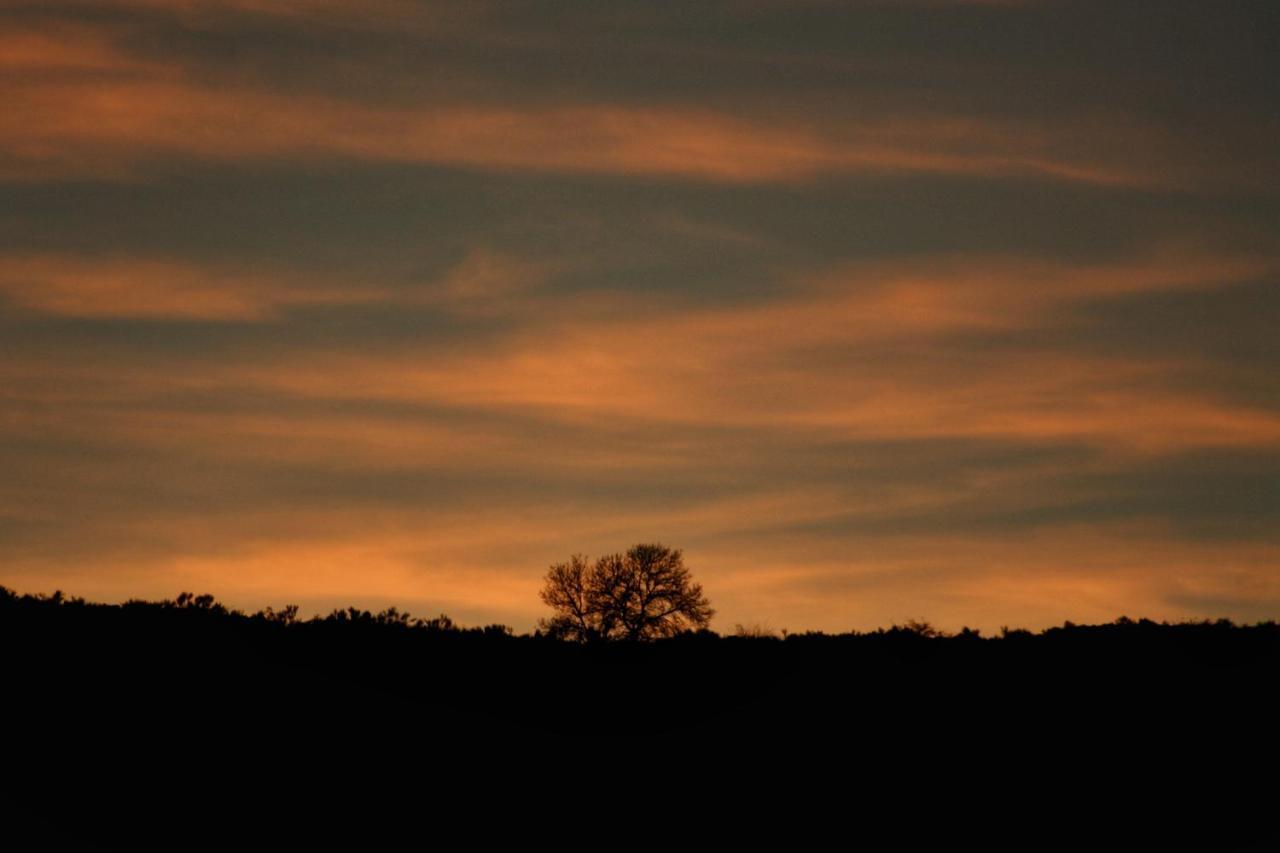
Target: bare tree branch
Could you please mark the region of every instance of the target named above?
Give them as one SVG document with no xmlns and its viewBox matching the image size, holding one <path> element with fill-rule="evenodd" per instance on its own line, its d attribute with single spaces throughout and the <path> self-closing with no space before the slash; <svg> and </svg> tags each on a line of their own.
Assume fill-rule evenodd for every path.
<svg viewBox="0 0 1280 853">
<path fill-rule="evenodd" d="M 693 582 L 680 550 L 657 544 L 638 544 L 625 553 L 602 556 L 591 563 L 583 555 L 574 555 L 569 562 L 553 565 L 548 572 L 540 598 L 555 611 L 553 617 L 540 623 L 553 635 L 584 642 L 595 640 L 649 640 L 707 627 L 714 613 L 699 584 Z"/>
</svg>

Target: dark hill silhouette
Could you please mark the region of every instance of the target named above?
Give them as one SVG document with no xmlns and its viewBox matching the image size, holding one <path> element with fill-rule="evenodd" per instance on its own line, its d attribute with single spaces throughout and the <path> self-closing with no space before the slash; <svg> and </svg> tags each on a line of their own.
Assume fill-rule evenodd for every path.
<svg viewBox="0 0 1280 853">
<path fill-rule="evenodd" d="M 1111 624 L 950 636 L 918 623 L 865 633 L 719 636 L 706 630 L 648 643 L 581 644 L 387 611 L 345 610 L 303 621 L 292 608 L 245 614 L 187 593 L 172 601 L 101 605 L 63 596 L 21 596 L 0 588 L 0 642 L 3 648 L 8 802 L 22 805 L 10 828 L 68 837 L 93 849 L 224 849 L 232 845 L 298 847 L 341 838 L 441 842 L 453 837 L 590 847 L 602 837 L 652 833 L 665 848 L 675 812 L 697 838 L 797 844 L 893 842 L 910 850 L 978 843 L 989 849 L 1251 849 L 1272 828 L 1280 625 L 1119 620 Z"/>
</svg>

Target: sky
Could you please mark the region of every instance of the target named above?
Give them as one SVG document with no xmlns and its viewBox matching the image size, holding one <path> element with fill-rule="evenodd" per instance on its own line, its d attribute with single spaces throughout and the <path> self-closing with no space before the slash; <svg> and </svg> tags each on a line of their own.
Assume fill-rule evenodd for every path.
<svg viewBox="0 0 1280 853">
<path fill-rule="evenodd" d="M 954 631 L 1134 619 L 1280 618 L 1280 5 L 1260 2 L 959 0 L 709 0 L 705 2 L 304 0 L 0 0 L 0 585 L 109 601 L 209 592 L 231 606 L 386 607 L 529 631 L 546 612 L 537 595 L 550 564 L 654 541 L 678 548 L 717 612 L 711 627 L 846 631 L 920 620 Z"/>
</svg>

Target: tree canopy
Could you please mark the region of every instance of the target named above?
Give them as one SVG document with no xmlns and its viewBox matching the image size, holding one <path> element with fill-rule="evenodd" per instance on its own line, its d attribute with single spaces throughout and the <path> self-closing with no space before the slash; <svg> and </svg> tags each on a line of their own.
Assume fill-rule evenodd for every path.
<svg viewBox="0 0 1280 853">
<path fill-rule="evenodd" d="M 569 561 L 550 566 L 540 598 L 555 611 L 551 618 L 541 620 L 540 626 L 553 636 L 582 641 L 605 640 L 651 640 L 707 627 L 715 612 L 683 561 L 682 551 L 658 544 L 638 544 L 627 551 L 599 557 L 593 562 L 581 554 L 573 555 Z"/>
</svg>

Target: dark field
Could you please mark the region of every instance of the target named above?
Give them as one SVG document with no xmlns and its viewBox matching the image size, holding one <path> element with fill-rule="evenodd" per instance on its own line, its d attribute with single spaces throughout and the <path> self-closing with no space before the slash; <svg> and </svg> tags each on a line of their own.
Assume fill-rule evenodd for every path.
<svg viewBox="0 0 1280 853">
<path fill-rule="evenodd" d="M 579 645 L 551 639 L 357 611 L 310 621 L 230 612 L 207 598 L 106 607 L 58 597 L 0 596 L 0 638 L 4 651 L 4 749 L 10 835 L 37 843 L 12 849 L 204 849 L 548 846 L 591 849 L 756 843 L 793 849 L 1133 849 L 1274 850 L 1280 625 L 1130 621 L 983 637 L 970 633 L 946 637 L 921 624 L 864 634 L 722 637 L 706 632 L 651 643 Z"/>
</svg>

